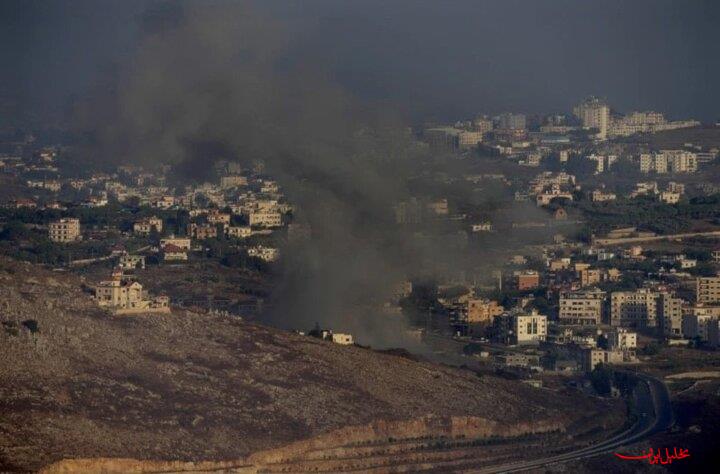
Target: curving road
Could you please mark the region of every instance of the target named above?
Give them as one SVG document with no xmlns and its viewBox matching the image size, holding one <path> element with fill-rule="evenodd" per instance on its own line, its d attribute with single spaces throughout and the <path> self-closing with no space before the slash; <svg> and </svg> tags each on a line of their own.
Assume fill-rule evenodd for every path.
<svg viewBox="0 0 720 474">
<path fill-rule="evenodd" d="M 512 473 L 554 464 L 568 462 L 615 451 L 624 446 L 634 443 L 660 431 L 664 431 L 672 425 L 673 418 L 668 389 L 663 382 L 646 374 L 634 373 L 644 383 L 647 390 L 640 390 L 638 394 L 638 411 L 641 415 L 638 421 L 631 427 L 622 433 L 603 441 L 590 446 L 573 451 L 541 459 L 528 461 L 522 461 L 467 471 L 477 474 Z"/>
</svg>

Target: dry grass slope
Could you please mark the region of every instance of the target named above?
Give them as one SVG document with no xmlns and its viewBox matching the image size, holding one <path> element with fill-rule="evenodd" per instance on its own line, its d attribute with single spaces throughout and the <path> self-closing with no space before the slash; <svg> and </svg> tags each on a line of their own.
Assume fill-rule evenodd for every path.
<svg viewBox="0 0 720 474">
<path fill-rule="evenodd" d="M 344 347 L 233 319 L 174 310 L 172 314 L 114 317 L 96 308 L 77 277 L 0 258 L 0 441 L 0 470 L 35 470 L 64 458 L 127 458 L 172 461 L 234 460 L 337 430 L 383 421 L 391 422 L 417 419 L 433 414 L 445 417 L 480 417 L 501 431 L 522 420 L 528 427 L 571 423 L 607 407 L 594 401 L 533 389 L 518 383 L 488 377 L 480 379 L 472 373 L 354 347 Z"/>
</svg>

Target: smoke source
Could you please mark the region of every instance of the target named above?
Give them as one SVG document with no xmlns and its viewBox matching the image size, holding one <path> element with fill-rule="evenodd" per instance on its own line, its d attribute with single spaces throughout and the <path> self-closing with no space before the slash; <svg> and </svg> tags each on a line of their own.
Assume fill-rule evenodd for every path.
<svg viewBox="0 0 720 474">
<path fill-rule="evenodd" d="M 94 136 L 93 152 L 122 162 L 175 163 L 199 177 L 213 159 L 230 158 L 248 164 L 262 159 L 269 175 L 277 178 L 298 210 L 297 219 L 310 225 L 313 238 L 290 242 L 283 250 L 282 278 L 274 294 L 268 320 L 284 327 L 309 328 L 316 322 L 340 331 L 353 332 L 360 341 L 377 345 L 408 344 L 398 339 L 402 326 L 397 316 L 387 316 L 378 309 L 399 282 L 434 268 L 459 268 L 475 261 L 478 266 L 489 265 L 487 250 L 477 249 L 469 254 L 461 238 L 455 243 L 441 233 L 441 226 L 426 226 L 421 237 L 395 225 L 393 206 L 412 197 L 407 178 L 420 174 L 420 166 L 432 159 L 427 149 L 416 142 L 392 111 L 374 104 L 359 103 L 336 84 L 322 65 L 307 62 L 295 47 L 307 25 L 283 23 L 260 14 L 247 2 L 186 2 L 155 11 L 145 17 L 143 36 L 136 53 L 120 70 L 114 94 L 82 111 L 81 123 Z"/>
</svg>

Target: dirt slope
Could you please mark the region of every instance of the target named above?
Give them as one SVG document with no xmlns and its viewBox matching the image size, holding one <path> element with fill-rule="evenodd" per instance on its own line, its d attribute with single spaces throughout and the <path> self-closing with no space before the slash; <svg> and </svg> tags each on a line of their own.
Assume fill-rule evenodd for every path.
<svg viewBox="0 0 720 474">
<path fill-rule="evenodd" d="M 111 316 L 95 307 L 79 278 L 0 258 L 0 437 L 0 470 L 34 470 L 60 459 L 98 457 L 196 461 L 235 459 L 350 426 L 366 425 L 377 420 L 397 421 L 415 419 L 429 415 L 482 417 L 500 430 L 522 419 L 529 426 L 570 424 L 608 408 L 593 401 L 574 398 L 491 377 L 479 378 L 472 373 L 354 347 L 345 347 L 233 319 L 174 310 L 171 315 Z"/>
</svg>

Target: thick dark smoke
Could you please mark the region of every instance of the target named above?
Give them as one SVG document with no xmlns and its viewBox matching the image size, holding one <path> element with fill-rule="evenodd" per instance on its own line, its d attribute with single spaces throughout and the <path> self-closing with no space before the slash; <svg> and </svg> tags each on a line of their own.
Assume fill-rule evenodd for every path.
<svg viewBox="0 0 720 474">
<path fill-rule="evenodd" d="M 489 250 L 477 249 L 469 254 L 462 236 L 443 234 L 443 224 L 428 225 L 421 237 L 395 225 L 394 204 L 410 199 L 418 190 L 408 188 L 408 178 L 420 174 L 421 164 L 431 159 L 428 150 L 417 143 L 391 110 L 366 101 L 360 102 L 337 85 L 323 65 L 295 55 L 293 31 L 298 27 L 263 16 L 248 4 L 235 2 L 192 2 L 152 11 L 144 23 L 146 31 L 137 54 L 121 68 L 114 94 L 104 100 L 91 102 L 81 116 L 94 138 L 92 152 L 121 161 L 148 163 L 176 163 L 200 180 L 214 159 L 237 159 L 246 166 L 261 159 L 270 175 L 277 178 L 298 210 L 296 219 L 310 226 L 313 238 L 290 242 L 283 250 L 283 276 L 273 297 L 269 320 L 284 327 L 309 328 L 315 323 L 355 333 L 361 341 L 378 345 L 403 344 L 400 317 L 385 315 L 379 308 L 401 281 L 431 272 L 435 277 L 468 268 L 475 261 L 477 272 L 489 271 Z"/>
</svg>

